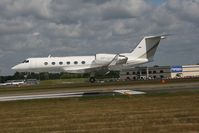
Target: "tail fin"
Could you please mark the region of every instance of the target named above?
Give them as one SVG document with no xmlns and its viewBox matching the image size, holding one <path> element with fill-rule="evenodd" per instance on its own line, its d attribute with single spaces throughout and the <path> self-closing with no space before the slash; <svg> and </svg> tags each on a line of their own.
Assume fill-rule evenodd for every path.
<svg viewBox="0 0 199 133">
<path fill-rule="evenodd" d="M 148 59 L 149 61 L 152 60 L 153 60 L 154 55 L 160 42 L 160 40 L 165 38 L 165 36 L 146 36 L 148 37 L 144 37 L 142 40 L 131 53 L 131 57 L 132 56 L 136 58 Z"/>
</svg>

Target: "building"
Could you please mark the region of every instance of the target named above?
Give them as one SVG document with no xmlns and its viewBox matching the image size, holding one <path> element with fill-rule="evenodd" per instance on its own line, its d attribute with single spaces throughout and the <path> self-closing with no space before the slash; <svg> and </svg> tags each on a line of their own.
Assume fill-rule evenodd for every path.
<svg viewBox="0 0 199 133">
<path fill-rule="evenodd" d="M 187 65 L 183 66 L 163 66 L 145 67 L 136 67 L 128 70 L 124 70 L 120 72 L 120 79 L 123 80 L 137 80 L 154 79 L 171 78 L 180 78 L 195 77 L 199 77 L 199 65 Z"/>
<path fill-rule="evenodd" d="M 199 77 L 199 65 L 185 65 L 183 66 L 172 66 L 171 69 L 171 78 L 181 77 L 184 78 L 195 77 Z"/>
</svg>

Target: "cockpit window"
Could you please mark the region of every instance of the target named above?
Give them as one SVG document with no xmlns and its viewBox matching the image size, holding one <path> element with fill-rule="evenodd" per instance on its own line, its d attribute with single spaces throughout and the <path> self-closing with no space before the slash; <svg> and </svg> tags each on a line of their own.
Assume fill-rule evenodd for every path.
<svg viewBox="0 0 199 133">
<path fill-rule="evenodd" d="M 29 60 L 25 60 L 21 63 L 29 63 Z"/>
</svg>

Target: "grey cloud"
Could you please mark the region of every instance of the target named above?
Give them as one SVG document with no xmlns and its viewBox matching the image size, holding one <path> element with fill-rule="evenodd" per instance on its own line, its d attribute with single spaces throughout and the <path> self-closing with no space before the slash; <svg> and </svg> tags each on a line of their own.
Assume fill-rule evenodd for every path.
<svg viewBox="0 0 199 133">
<path fill-rule="evenodd" d="M 169 1 L 166 6 L 167 6 L 167 8 L 173 12 L 176 16 L 178 18 L 183 19 L 181 20 L 185 21 L 198 25 L 199 21 L 199 1 L 197 0 L 169 0 Z"/>
<path fill-rule="evenodd" d="M 50 12 L 49 8 L 51 0 L 27 0 L 2 0 L 0 3 L 0 9 L 1 13 L 0 14 L 4 16 L 5 17 L 9 18 L 18 17 L 23 17 L 32 16 L 40 18 L 49 18 L 50 16 Z"/>
<path fill-rule="evenodd" d="M 142 0 L 137 1 L 131 0 L 127 0 L 124 2 L 120 0 L 113 0 L 101 1 L 99 5 L 97 4 L 90 4 L 93 3 L 97 3 L 96 1 L 90 2 L 86 0 L 86 2 L 79 0 L 68 1 L 66 2 L 62 0 L 57 0 L 52 2 L 51 9 L 54 19 L 55 20 L 57 20 L 57 23 L 64 23 L 62 22 L 69 23 L 77 23 L 80 21 L 84 22 L 97 20 L 99 21 L 113 19 L 117 19 L 132 18 L 137 17 L 141 15 L 146 11 L 150 9 L 150 5 L 148 5 Z"/>
<path fill-rule="evenodd" d="M 87 3 L 92 4 L 90 3 L 94 4 L 98 4 L 96 5 L 101 4 L 103 4 L 112 0 L 82 0 L 83 4 L 84 2 Z"/>
<path fill-rule="evenodd" d="M 52 23 L 48 23 L 50 24 L 46 24 L 46 27 L 45 25 L 46 29 L 50 32 L 46 34 L 50 34 L 48 35 L 55 37 L 78 37 L 80 34 L 81 30 L 80 28 L 81 24 L 77 25 L 68 25 L 60 24 Z"/>
<path fill-rule="evenodd" d="M 23 21 L 23 19 L 17 18 L 15 19 L 8 20 L 6 19 L 0 19 L 0 34 L 4 35 L 7 34 L 13 34 L 22 33 L 29 32 L 33 27 L 32 23 L 28 21 Z"/>
<path fill-rule="evenodd" d="M 125 2 L 118 0 L 113 0 L 109 2 L 108 2 L 103 5 L 102 5 L 101 9 L 102 13 L 102 18 L 107 19 L 117 19 L 130 18 L 139 17 L 141 15 L 145 15 L 141 13 L 143 13 L 150 9 L 150 6 L 146 4 L 143 0 L 136 1 L 130 0 L 126 0 L 126 2 Z"/>
</svg>

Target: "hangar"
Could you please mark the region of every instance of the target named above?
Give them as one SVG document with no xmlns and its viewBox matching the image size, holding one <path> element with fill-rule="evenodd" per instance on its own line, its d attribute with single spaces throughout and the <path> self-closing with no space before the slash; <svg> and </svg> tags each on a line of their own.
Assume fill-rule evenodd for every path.
<svg viewBox="0 0 199 133">
<path fill-rule="evenodd" d="M 164 78 L 168 79 L 173 78 L 186 78 L 195 77 L 199 77 L 199 65 L 177 65 L 173 66 L 162 66 L 144 67 L 137 67 L 126 70 L 124 70 L 120 71 L 120 80 L 138 80 L 155 79 L 160 79 Z"/>
</svg>

